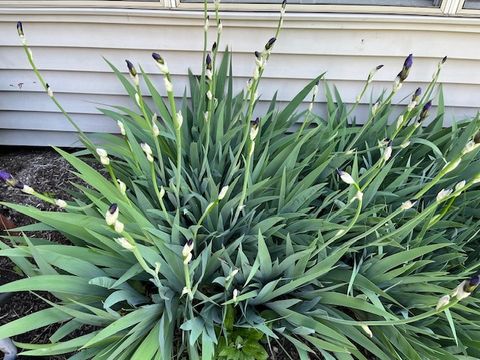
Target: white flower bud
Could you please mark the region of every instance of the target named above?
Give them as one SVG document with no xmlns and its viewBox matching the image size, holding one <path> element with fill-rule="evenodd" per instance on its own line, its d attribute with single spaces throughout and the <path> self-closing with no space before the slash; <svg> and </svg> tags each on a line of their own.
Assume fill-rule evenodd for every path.
<svg viewBox="0 0 480 360">
<path fill-rule="evenodd" d="M 101 164 L 107 166 L 110 164 L 110 160 L 109 157 L 105 156 L 101 156 L 100 159 Z"/>
<path fill-rule="evenodd" d="M 400 208 L 403 210 L 407 210 L 413 207 L 416 203 L 417 202 L 413 202 L 409 200 L 408 200 L 403 203 L 402 204 Z"/>
<path fill-rule="evenodd" d="M 152 132 L 154 136 L 154 137 L 158 137 L 160 135 L 160 131 L 158 127 L 154 122 L 152 125 Z"/>
<path fill-rule="evenodd" d="M 368 337 L 372 338 L 373 336 L 373 334 L 370 328 L 366 325 L 362 324 L 361 327 L 363 330 L 368 336 Z"/>
<path fill-rule="evenodd" d="M 218 196 L 218 200 L 222 200 L 225 196 L 229 188 L 229 186 L 227 185 L 223 187 L 222 188 Z"/>
<path fill-rule="evenodd" d="M 343 182 L 350 185 L 355 183 L 355 181 L 352 177 L 351 175 L 346 172 L 341 170 L 337 170 L 337 172 Z"/>
<path fill-rule="evenodd" d="M 183 124 L 183 116 L 180 110 L 176 115 L 176 123 L 177 129 L 181 128 L 182 124 Z"/>
<path fill-rule="evenodd" d="M 141 101 L 140 103 L 141 98 L 140 100 L 140 95 L 137 93 L 135 93 L 135 100 L 137 104 L 137 105 L 141 106 Z"/>
<path fill-rule="evenodd" d="M 119 119 L 117 122 L 117 124 L 120 130 L 121 135 L 125 136 L 126 134 L 125 128 L 123 122 L 122 123 Z"/>
<path fill-rule="evenodd" d="M 251 126 L 250 129 L 250 140 L 253 141 L 254 141 L 258 134 L 259 130 L 259 126 L 258 125 L 256 126 Z"/>
<path fill-rule="evenodd" d="M 163 198 L 165 194 L 165 190 L 163 186 L 161 186 L 160 189 L 159 196 L 161 200 Z"/>
<path fill-rule="evenodd" d="M 206 95 L 208 99 L 209 100 L 211 101 L 213 97 L 212 93 L 209 89 Z"/>
<path fill-rule="evenodd" d="M 204 30 L 206 32 L 207 32 L 209 28 L 209 21 L 208 16 L 206 19 L 205 17 Z"/>
<path fill-rule="evenodd" d="M 142 149 L 145 153 L 145 154 L 150 155 L 152 155 L 152 151 L 151 147 L 147 144 L 145 143 L 141 143 L 141 145 L 140 145 Z"/>
<path fill-rule="evenodd" d="M 154 161 L 154 159 L 152 155 L 148 154 L 146 154 L 147 160 L 148 162 L 153 163 Z"/>
<path fill-rule="evenodd" d="M 205 112 L 204 113 L 204 121 L 207 122 L 208 122 L 209 116 L 209 112 L 207 111 Z"/>
<path fill-rule="evenodd" d="M 456 184 L 455 189 L 455 191 L 459 191 L 460 190 L 466 185 L 466 181 L 464 180 Z"/>
<path fill-rule="evenodd" d="M 130 243 L 126 238 L 120 237 L 122 238 L 119 238 L 115 239 L 116 242 L 125 249 L 131 251 L 133 251 L 135 247 L 135 246 Z"/>
<path fill-rule="evenodd" d="M 237 298 L 239 294 L 239 291 L 236 289 L 234 289 L 233 292 L 233 301 L 236 302 L 237 302 Z"/>
<path fill-rule="evenodd" d="M 57 199 L 56 198 L 55 203 L 59 208 L 63 208 L 62 209 L 67 207 L 67 203 L 63 200 L 61 199 Z"/>
<path fill-rule="evenodd" d="M 441 201 L 452 193 L 452 189 L 443 189 L 437 194 L 436 199 L 437 202 L 441 202 Z"/>
<path fill-rule="evenodd" d="M 384 151 L 383 156 L 384 161 L 388 161 L 390 158 L 392 154 L 392 146 L 387 146 Z"/>
<path fill-rule="evenodd" d="M 171 93 L 173 90 L 173 86 L 169 79 L 166 77 L 164 77 L 164 81 L 165 87 L 167 92 Z"/>
<path fill-rule="evenodd" d="M 111 226 L 115 224 L 118 218 L 119 214 L 119 208 L 116 204 L 112 204 L 107 211 L 105 215 L 105 220 L 107 224 L 107 225 Z"/>
<path fill-rule="evenodd" d="M 192 252 L 194 247 L 193 245 L 193 241 L 191 240 L 189 240 L 184 246 L 182 250 L 182 256 L 185 258 Z"/>
<path fill-rule="evenodd" d="M 205 73 L 205 75 L 208 80 L 212 80 L 213 74 L 212 75 L 212 70 L 208 69 L 207 69 Z"/>
<path fill-rule="evenodd" d="M 480 146 L 480 143 L 478 143 L 478 144 L 473 141 L 469 141 L 466 145 L 462 152 L 463 155 L 468 153 L 474 150 L 479 146 Z"/>
<path fill-rule="evenodd" d="M 396 124 L 396 128 L 397 130 L 402 126 L 404 119 L 403 115 L 400 115 L 397 120 Z"/>
<path fill-rule="evenodd" d="M 124 230 L 124 224 L 121 222 L 117 220 L 114 225 L 114 230 L 118 233 L 122 233 Z"/>
<path fill-rule="evenodd" d="M 54 94 L 50 86 L 47 84 L 47 92 L 48 96 L 52 98 L 54 95 Z"/>
<path fill-rule="evenodd" d="M 23 188 L 20 190 L 23 192 L 30 195 L 34 193 L 35 192 L 33 188 L 27 185 L 23 185 Z"/>
<path fill-rule="evenodd" d="M 467 280 L 466 280 L 462 282 L 456 287 L 452 294 L 452 297 L 456 297 L 457 300 L 462 300 L 470 296 L 471 294 L 471 292 L 469 292 L 465 291 L 465 286 L 467 282 Z"/>
<path fill-rule="evenodd" d="M 120 191 L 122 194 L 123 195 L 127 194 L 126 193 L 126 184 L 120 180 L 118 179 L 117 178 L 117 182 L 119 186 L 118 186 Z"/>
<path fill-rule="evenodd" d="M 166 61 L 162 64 L 156 61 L 157 62 L 155 62 L 157 66 L 162 74 L 167 75 L 169 73 L 169 69 Z"/>
<path fill-rule="evenodd" d="M 107 151 L 101 148 L 97 148 L 96 151 L 97 154 L 101 157 L 107 157 L 108 155 Z"/>
<path fill-rule="evenodd" d="M 450 300 L 451 299 L 449 295 L 443 295 L 438 301 L 437 306 L 436 304 L 436 309 L 437 311 L 441 308 L 449 304 Z"/>
</svg>

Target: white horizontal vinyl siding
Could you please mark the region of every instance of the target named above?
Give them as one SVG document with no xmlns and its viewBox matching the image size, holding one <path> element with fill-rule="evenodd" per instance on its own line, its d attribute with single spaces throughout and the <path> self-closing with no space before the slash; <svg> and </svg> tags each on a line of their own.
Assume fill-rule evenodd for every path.
<svg viewBox="0 0 480 360">
<path fill-rule="evenodd" d="M 85 132 L 117 131 L 113 122 L 99 114 L 97 108 L 109 105 L 133 106 L 102 57 L 107 58 L 124 72 L 126 58 L 141 64 L 164 94 L 163 84 L 151 57 L 151 51 L 158 51 L 165 57 L 173 74 L 174 89 L 179 96 L 187 85 L 187 68 L 199 73 L 203 43 L 201 14 L 197 12 L 158 10 L 104 10 L 0 9 L 0 135 L 0 144 L 33 145 L 75 145 L 72 129 L 41 89 L 28 64 L 18 39 L 15 26 L 17 19 L 22 21 L 37 64 L 61 102 Z M 406 54 L 413 53 L 416 59 L 409 79 L 393 102 L 405 105 L 405 97 L 418 86 L 425 86 L 430 80 L 439 59 L 448 54 L 449 59 L 441 75 L 449 119 L 460 119 L 476 113 L 480 97 L 480 22 L 475 19 L 464 19 L 386 15 L 290 14 L 268 65 L 259 92 L 261 96 L 260 111 L 268 106 L 268 101 L 277 90 L 281 106 L 289 100 L 311 79 L 324 72 L 328 80 L 337 86 L 345 102 L 352 103 L 360 90 L 369 71 L 378 64 L 386 65 L 377 74 L 373 87 L 376 94 L 391 86 L 391 82 L 400 69 Z M 276 14 L 226 13 L 224 19 L 224 35 L 220 49 L 229 44 L 234 53 L 233 61 L 236 89 L 240 90 L 252 74 L 254 61 L 253 51 L 261 48 L 274 32 Z M 368 109 L 369 94 L 363 98 L 356 117 L 361 121 Z M 319 98 L 318 111 L 324 111 L 324 97 L 321 91 Z"/>
</svg>

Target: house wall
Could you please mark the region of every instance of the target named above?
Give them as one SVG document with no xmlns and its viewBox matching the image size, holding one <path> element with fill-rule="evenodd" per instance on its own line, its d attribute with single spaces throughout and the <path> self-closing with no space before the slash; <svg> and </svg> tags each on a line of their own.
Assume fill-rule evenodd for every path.
<svg viewBox="0 0 480 360">
<path fill-rule="evenodd" d="M 203 45 L 203 23 L 201 11 L 156 9 L 24 8 L 0 8 L 0 129 L 0 144 L 17 145 L 50 145 L 75 146 L 75 137 L 71 127 L 42 90 L 29 66 L 17 35 L 15 23 L 21 19 L 38 66 L 66 109 L 86 132 L 117 131 L 115 123 L 99 114 L 97 107 L 107 105 L 132 105 L 102 57 L 106 58 L 123 70 L 125 58 L 141 64 L 163 90 L 163 84 L 150 55 L 152 51 L 158 51 L 166 58 L 173 74 L 175 91 L 181 95 L 187 83 L 187 68 L 199 72 Z M 440 78 L 444 88 L 449 121 L 460 120 L 477 112 L 480 96 L 480 20 L 473 18 L 376 14 L 289 13 L 262 82 L 260 111 L 277 90 L 280 102 L 286 102 L 312 78 L 327 70 L 326 78 L 337 86 L 346 103 L 354 102 L 369 71 L 378 64 L 386 65 L 378 72 L 374 86 L 375 94 L 390 86 L 406 55 L 413 52 L 415 61 L 410 77 L 394 101 L 400 107 L 408 101 L 403 99 L 418 86 L 425 86 L 430 80 L 439 60 L 446 55 L 450 56 Z M 253 51 L 262 48 L 275 31 L 278 14 L 269 12 L 232 12 L 223 13 L 224 35 L 220 49 L 229 44 L 234 52 L 233 64 L 237 91 L 242 88 L 252 73 L 254 65 Z M 368 109 L 369 96 L 365 96 L 356 114 L 360 122 Z M 318 111 L 323 111 L 324 97 L 320 93 Z"/>
</svg>

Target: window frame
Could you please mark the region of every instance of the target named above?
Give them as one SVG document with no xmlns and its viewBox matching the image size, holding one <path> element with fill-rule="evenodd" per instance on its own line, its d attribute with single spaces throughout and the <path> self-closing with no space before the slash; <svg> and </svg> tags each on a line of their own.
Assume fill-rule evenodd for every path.
<svg viewBox="0 0 480 360">
<path fill-rule="evenodd" d="M 56 1 L 48 0 L 2 0 L 0 3 L 0 7 L 9 8 L 111 8 L 140 9 L 161 9 L 174 7 L 173 0 L 138 1 L 118 0 L 54 0 Z"/>
</svg>

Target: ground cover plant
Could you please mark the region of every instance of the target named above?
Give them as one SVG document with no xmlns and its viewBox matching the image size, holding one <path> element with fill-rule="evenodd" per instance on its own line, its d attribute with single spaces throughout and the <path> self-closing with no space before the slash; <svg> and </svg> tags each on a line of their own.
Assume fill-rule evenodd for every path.
<svg viewBox="0 0 480 360">
<path fill-rule="evenodd" d="M 24 291 L 52 293 L 56 301 L 39 296 L 51 307 L 0 326 L 0 338 L 6 338 L 55 323 L 62 324 L 46 344 L 17 343 L 25 355 L 40 356 L 72 353 L 71 359 L 266 359 L 271 348 L 292 347 L 297 353 L 286 352 L 286 358 L 361 359 L 474 359 L 480 357 L 478 300 L 474 292 L 479 282 L 478 238 L 480 183 L 478 117 L 444 128 L 443 96 L 437 82 L 446 57 L 437 63 L 431 84 L 408 95 L 409 101 L 397 117 L 392 106 L 393 97 L 400 93 L 415 59 L 408 54 L 390 88 L 373 101 L 367 117 L 356 127 L 354 114 L 381 64 L 372 70 L 354 105 L 346 106 L 337 90 L 327 84 L 320 73 L 282 110 L 273 98 L 266 114 L 255 116 L 261 77 L 280 33 L 286 6 L 283 2 L 277 32 L 254 55 L 254 72 L 244 91 L 234 95 L 230 51 L 219 52 L 222 28 L 216 1 L 212 18 L 205 17 L 205 48 L 201 75 L 190 74 L 189 95 L 176 102 L 167 60 L 155 52 L 151 56 L 163 75 L 166 100 L 147 74 L 127 59 L 128 76 L 110 64 L 132 100 L 133 108 L 117 107 L 99 109 L 119 125 L 120 135 L 104 134 L 92 139 L 85 135 L 65 111 L 66 117 L 78 131 L 87 150 L 74 154 L 56 149 L 72 165 L 79 180 L 73 200 L 66 201 L 21 183 L 4 169 L 0 176 L 8 185 L 58 207 L 61 211 L 49 212 L 11 203 L 2 204 L 39 221 L 19 229 L 24 232 L 3 237 L 0 255 L 11 259 L 26 277 L 0 286 L 0 293 Z M 30 63 L 49 97 L 64 111 L 51 88 L 37 69 L 26 40 L 22 23 L 16 25 Z M 66 236 L 72 244 L 60 244 L 28 234 L 53 228 Z M 320 85 L 324 87 L 328 113 L 323 117 L 312 111 Z M 103 174 L 84 161 L 89 154 L 105 167 Z M 214 23 L 217 37 L 209 47 L 209 21 Z M 68 336 L 86 324 L 92 331 L 77 337 Z M 307 109 L 300 106 L 307 97 L 311 102 Z M 433 111 L 433 98 L 439 103 Z"/>
</svg>

